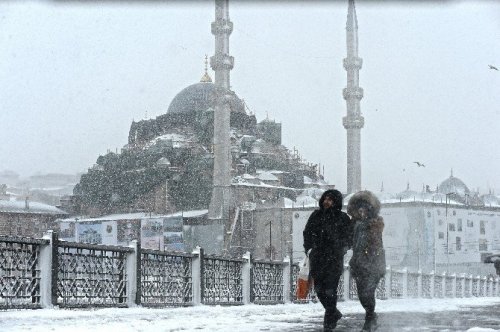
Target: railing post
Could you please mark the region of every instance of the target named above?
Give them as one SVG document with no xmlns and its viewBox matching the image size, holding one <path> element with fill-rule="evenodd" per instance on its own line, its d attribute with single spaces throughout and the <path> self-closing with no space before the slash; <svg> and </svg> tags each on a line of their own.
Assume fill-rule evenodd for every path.
<svg viewBox="0 0 500 332">
<path fill-rule="evenodd" d="M 442 298 L 446 298 L 446 288 L 447 274 L 448 273 L 444 272 L 442 274 L 441 297 Z"/>
<path fill-rule="evenodd" d="M 430 298 L 434 298 L 435 294 L 435 271 L 431 271 L 429 274 L 430 278 Z"/>
<path fill-rule="evenodd" d="M 127 254 L 126 259 L 126 269 L 127 279 L 126 283 L 127 295 L 127 307 L 133 307 L 140 304 L 140 295 L 138 287 L 138 281 L 140 281 L 140 257 L 139 258 L 136 256 L 140 256 L 139 248 L 139 242 L 133 239 L 129 245 L 133 250 L 133 252 Z"/>
<path fill-rule="evenodd" d="M 282 271 L 283 281 L 283 299 L 284 303 L 287 303 L 291 301 L 291 294 L 290 273 L 290 266 L 291 266 L 290 262 L 290 258 L 291 257 L 287 256 L 283 259 Z"/>
<path fill-rule="evenodd" d="M 203 250 L 201 247 L 197 246 L 192 253 L 194 255 L 191 262 L 192 266 L 191 270 L 192 272 L 192 281 L 193 301 L 193 305 L 198 305 L 202 303 L 202 296 L 203 292 L 202 285 L 202 280 Z"/>
<path fill-rule="evenodd" d="M 465 290 L 466 278 L 465 274 L 461 274 L 461 297 L 464 298 L 466 297 Z"/>
<path fill-rule="evenodd" d="M 452 278 L 452 298 L 455 298 L 456 297 L 456 293 L 457 279 L 456 273 L 453 273 L 452 276 L 453 280 Z"/>
<path fill-rule="evenodd" d="M 251 302 L 251 256 L 250 252 L 247 251 L 243 256 L 242 275 L 242 286 L 243 304 L 250 304 Z M 283 273 L 283 277 L 285 281 L 285 277 Z"/>
<path fill-rule="evenodd" d="M 469 276 L 469 297 L 472 297 L 474 295 L 473 290 L 473 277 L 471 273 Z"/>
<path fill-rule="evenodd" d="M 341 299 L 339 300 L 345 300 L 343 301 L 349 300 L 351 299 L 350 292 L 350 280 L 351 282 L 350 273 L 350 267 L 348 264 L 344 264 L 343 267 L 343 281 L 344 279 L 343 286 L 343 294 Z"/>
<path fill-rule="evenodd" d="M 422 284 L 422 271 L 420 270 L 418 270 L 417 281 L 417 298 L 422 298 L 423 289 Z"/>
<path fill-rule="evenodd" d="M 483 297 L 487 297 L 488 295 L 488 286 L 487 288 L 488 282 L 488 278 L 485 276 L 482 277 L 482 278 L 484 282 L 483 281 L 482 294 Z"/>
<path fill-rule="evenodd" d="M 49 240 L 49 244 L 44 244 L 40 246 L 39 268 L 40 268 L 40 305 L 44 308 L 50 308 L 57 304 L 57 280 L 58 268 L 53 269 L 53 264 L 54 260 L 52 255 L 56 255 L 55 259 L 57 260 L 57 233 L 51 230 L 49 230 L 43 234 L 43 239 Z M 54 291 L 56 296 L 53 296 Z M 55 247 L 55 254 L 53 248 Z"/>
<path fill-rule="evenodd" d="M 392 270 L 390 265 L 389 264 L 386 268 L 385 281 L 385 286 L 387 299 L 391 299 L 392 297 L 392 291 L 391 282 L 392 274 Z"/>
<path fill-rule="evenodd" d="M 496 280 L 496 296 L 500 296 L 500 278 L 497 277 Z"/>
<path fill-rule="evenodd" d="M 403 285 L 402 294 L 402 298 L 408 298 L 408 270 L 406 266 L 401 272 L 402 272 L 402 281 Z"/>
</svg>

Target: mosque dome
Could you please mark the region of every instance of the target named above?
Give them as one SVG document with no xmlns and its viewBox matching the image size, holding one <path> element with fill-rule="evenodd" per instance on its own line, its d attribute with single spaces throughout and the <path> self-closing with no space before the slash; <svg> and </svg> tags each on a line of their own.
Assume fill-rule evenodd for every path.
<svg viewBox="0 0 500 332">
<path fill-rule="evenodd" d="M 463 181 L 458 178 L 454 177 L 452 172 L 449 178 L 448 178 L 441 183 L 438 187 L 438 192 L 445 194 L 452 193 L 454 193 L 458 195 L 463 197 L 470 194 L 470 191 Z"/>
<path fill-rule="evenodd" d="M 215 109 L 215 104 L 216 86 L 211 82 L 209 80 L 202 77 L 202 81 L 189 86 L 180 91 L 173 99 L 168 108 L 167 113 L 186 114 L 198 111 L 204 111 L 210 108 Z M 228 91 L 230 97 L 229 102 L 232 113 L 233 112 L 245 113 L 244 103 L 238 98 L 234 92 Z"/>
</svg>

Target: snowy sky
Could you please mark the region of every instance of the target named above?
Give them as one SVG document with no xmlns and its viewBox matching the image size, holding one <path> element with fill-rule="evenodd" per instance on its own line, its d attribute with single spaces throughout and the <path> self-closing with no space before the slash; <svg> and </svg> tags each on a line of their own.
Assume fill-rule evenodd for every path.
<svg viewBox="0 0 500 332">
<path fill-rule="evenodd" d="M 72 173 L 84 171 L 109 149 L 114 151 L 126 144 L 131 121 L 155 117 L 165 113 L 171 100 L 183 88 L 198 81 L 203 74 L 204 56 L 214 54 L 214 39 L 210 32 L 210 24 L 214 19 L 214 1 L 152 1 L 146 2 L 48 1 L 0 1 L 0 170 L 11 169 L 26 177 L 40 171 Z M 500 1 L 461 1 L 390 2 L 358 1 L 359 51 L 364 61 L 359 83 L 366 93 L 360 104 L 366 122 L 362 133 L 362 182 L 365 189 L 378 190 L 383 180 L 386 191 L 397 192 L 404 190 L 407 182 L 417 191 L 425 183 L 433 188 L 453 172 L 471 188 L 486 192 L 490 187 L 500 194 L 500 158 L 498 154 L 500 139 L 500 72 L 487 68 L 490 64 L 500 68 Z M 231 73 L 231 86 L 261 121 L 268 115 L 283 125 L 283 143 L 292 150 L 295 145 L 305 159 L 325 166 L 326 179 L 342 190 L 346 190 L 346 131 L 341 125 L 347 109 L 341 93 L 347 82 L 341 60 L 346 56 L 345 37 L 347 1 L 230 2 L 230 16 L 235 25 L 230 40 L 230 52 L 235 58 L 235 66 Z M 417 167 L 412 161 L 422 161 L 427 167 Z"/>
<path fill-rule="evenodd" d="M 306 304 L 260 305 L 248 305 L 227 307 L 215 306 L 201 306 L 182 308 L 150 309 L 144 308 L 115 308 L 92 310 L 61 310 L 53 309 L 10 311 L 2 312 L 0 323 L 0 331 L 5 332 L 33 331 L 34 325 L 37 332 L 51 331 L 56 332 L 101 332 L 118 331 L 122 332 L 195 331 L 199 332 L 214 331 L 220 332 L 291 331 L 316 330 L 322 323 L 324 310 L 319 302 Z M 491 298 L 419 299 L 377 300 L 377 311 L 382 319 L 385 312 L 403 312 L 409 315 L 413 312 L 422 312 L 426 313 L 462 310 L 461 306 L 485 306 L 498 304 L 498 298 Z M 344 319 L 349 319 L 355 314 L 363 314 L 364 311 L 358 301 L 339 302 L 338 306 L 344 315 Z M 467 329 L 467 332 L 489 332 L 500 331 L 487 328 L 478 323 L 478 325 Z M 409 326 L 408 331 L 415 331 L 415 326 Z"/>
</svg>

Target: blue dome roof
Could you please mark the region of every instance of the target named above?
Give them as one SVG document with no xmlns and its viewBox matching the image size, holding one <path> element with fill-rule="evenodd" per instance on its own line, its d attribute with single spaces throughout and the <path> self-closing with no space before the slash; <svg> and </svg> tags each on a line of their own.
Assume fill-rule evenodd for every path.
<svg viewBox="0 0 500 332">
<path fill-rule="evenodd" d="M 167 112 L 170 113 L 185 113 L 183 114 L 199 111 L 204 111 L 210 108 L 214 109 L 215 107 L 216 88 L 214 84 L 210 82 L 199 82 L 201 83 L 196 83 L 185 88 L 176 95 L 170 104 Z M 238 98 L 234 92 L 230 91 L 229 93 L 231 97 L 229 102 L 232 112 L 240 112 L 245 113 L 243 102 Z"/>
<path fill-rule="evenodd" d="M 470 194 L 470 191 L 463 181 L 458 178 L 457 178 L 452 175 L 450 175 L 450 177 L 442 182 L 439 186 L 438 189 L 439 192 L 444 194 L 453 193 L 463 197 Z"/>
</svg>

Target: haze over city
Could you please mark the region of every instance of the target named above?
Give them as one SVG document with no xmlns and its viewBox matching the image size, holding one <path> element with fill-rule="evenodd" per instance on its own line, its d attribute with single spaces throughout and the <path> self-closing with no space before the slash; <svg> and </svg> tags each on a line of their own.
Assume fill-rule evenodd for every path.
<svg viewBox="0 0 500 332">
<path fill-rule="evenodd" d="M 215 53 L 210 25 L 214 18 L 212 1 L 118 2 L 8 1 L 0 3 L 0 44 L 3 54 L 0 66 L 0 122 L 4 125 L 0 135 L 0 170 L 10 169 L 24 176 L 53 172 L 70 173 L 83 172 L 108 150 L 117 151 L 126 144 L 131 121 L 155 117 L 165 113 L 173 97 L 185 87 L 198 81 L 204 72 L 204 58 Z M 496 154 L 500 129 L 500 72 L 490 67 L 500 67 L 500 4 L 492 1 L 402 2 L 358 1 L 356 5 L 359 29 L 359 55 L 363 60 L 359 83 L 365 92 L 360 107 L 366 122 L 361 134 L 362 188 L 379 190 L 383 181 L 385 191 L 396 192 L 404 190 L 408 182 L 413 190 L 420 190 L 424 184 L 434 188 L 452 172 L 475 190 L 500 192 L 500 159 Z M 346 132 L 341 122 L 347 111 L 341 90 L 346 86 L 346 74 L 341 62 L 346 55 L 345 28 L 348 1 L 322 2 L 258 2 L 230 1 L 230 16 L 235 26 L 230 38 L 230 52 L 236 59 L 231 75 L 232 88 L 259 120 L 268 117 L 282 123 L 283 144 L 311 162 L 324 166 L 326 179 L 344 192 L 346 184 Z"/>
</svg>

